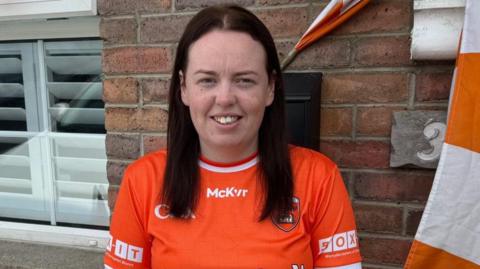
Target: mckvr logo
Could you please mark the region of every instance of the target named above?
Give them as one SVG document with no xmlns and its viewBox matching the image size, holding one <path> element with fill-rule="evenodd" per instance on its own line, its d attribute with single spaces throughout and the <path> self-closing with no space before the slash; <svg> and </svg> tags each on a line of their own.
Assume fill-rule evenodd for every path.
<svg viewBox="0 0 480 269">
<path fill-rule="evenodd" d="M 223 189 L 215 188 L 216 189 L 207 188 L 207 198 L 213 197 L 222 199 L 225 198 L 242 197 L 242 198 L 246 197 L 248 190 L 249 189 L 237 189 L 234 187 L 228 187 Z"/>
</svg>

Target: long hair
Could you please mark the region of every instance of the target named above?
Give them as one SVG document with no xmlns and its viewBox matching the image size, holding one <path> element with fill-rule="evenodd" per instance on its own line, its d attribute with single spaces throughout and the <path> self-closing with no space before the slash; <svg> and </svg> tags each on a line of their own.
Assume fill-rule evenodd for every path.
<svg viewBox="0 0 480 269">
<path fill-rule="evenodd" d="M 262 45 L 267 55 L 266 68 L 269 78 L 275 77 L 274 99 L 271 105 L 266 108 L 259 131 L 258 140 L 259 170 L 258 178 L 263 188 L 263 208 L 259 219 L 263 220 L 270 216 L 287 213 L 292 207 L 293 187 L 293 181 L 286 134 L 286 128 L 283 79 L 275 45 L 272 37 L 265 25 L 251 12 L 241 7 L 233 5 L 208 7 L 196 14 L 188 24 L 178 44 L 174 66 L 172 73 L 169 94 L 169 109 L 167 139 L 167 162 L 164 177 L 162 202 L 168 205 L 171 215 L 177 217 L 186 217 L 196 208 L 199 192 L 199 170 L 198 161 L 200 154 L 200 145 L 199 138 L 191 119 L 188 107 L 184 105 L 181 99 L 181 89 L 179 71 L 186 73 L 189 49 L 192 44 L 204 35 L 214 30 L 226 30 L 242 32 L 248 34 Z"/>
</svg>

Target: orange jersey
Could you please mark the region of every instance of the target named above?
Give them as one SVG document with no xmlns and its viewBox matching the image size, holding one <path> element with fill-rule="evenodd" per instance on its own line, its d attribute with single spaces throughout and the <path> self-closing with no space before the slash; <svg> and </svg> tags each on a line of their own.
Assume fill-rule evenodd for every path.
<svg viewBox="0 0 480 269">
<path fill-rule="evenodd" d="M 225 166 L 203 160 L 199 161 L 201 186 L 199 202 L 194 212 L 182 219 L 174 218 L 169 215 L 168 206 L 158 203 L 166 161 L 166 151 L 161 151 L 147 155 L 134 163 L 127 168 L 118 196 L 110 228 L 111 237 L 105 256 L 105 269 L 150 268 L 158 269 L 213 268 L 290 269 L 333 268 L 360 268 L 360 256 L 353 213 L 343 181 L 335 164 L 323 155 L 307 149 L 292 146 L 290 152 L 295 185 L 292 212 L 279 218 L 268 218 L 260 222 L 258 220 L 262 207 L 262 196 L 260 184 L 257 179 L 257 156 L 243 162 Z"/>
</svg>

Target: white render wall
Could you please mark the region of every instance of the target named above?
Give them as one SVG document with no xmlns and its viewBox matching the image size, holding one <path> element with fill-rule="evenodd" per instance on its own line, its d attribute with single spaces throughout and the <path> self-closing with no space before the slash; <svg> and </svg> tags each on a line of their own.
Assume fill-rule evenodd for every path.
<svg viewBox="0 0 480 269">
<path fill-rule="evenodd" d="M 411 50 L 411 58 L 417 60 L 442 60 L 455 59 L 464 17 L 465 0 L 414 0 L 414 26 L 411 35 L 412 39 Z"/>
</svg>

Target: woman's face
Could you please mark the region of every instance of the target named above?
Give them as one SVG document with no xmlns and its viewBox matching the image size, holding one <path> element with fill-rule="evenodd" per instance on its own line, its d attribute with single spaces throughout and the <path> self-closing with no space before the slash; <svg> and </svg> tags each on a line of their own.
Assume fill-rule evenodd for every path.
<svg viewBox="0 0 480 269">
<path fill-rule="evenodd" d="M 240 32 L 220 30 L 215 30 L 204 35 L 190 46 L 186 74 L 180 73 L 181 83 L 181 95 L 183 103 L 189 107 L 191 117 L 200 140 L 201 151 L 204 156 L 214 161 L 226 162 L 238 160 L 248 156 L 257 150 L 258 140 L 258 133 L 263 117 L 265 108 L 271 104 L 274 98 L 274 84 L 273 75 L 270 80 L 266 69 L 266 53 L 260 42 L 253 40 L 249 34 Z"/>
</svg>

